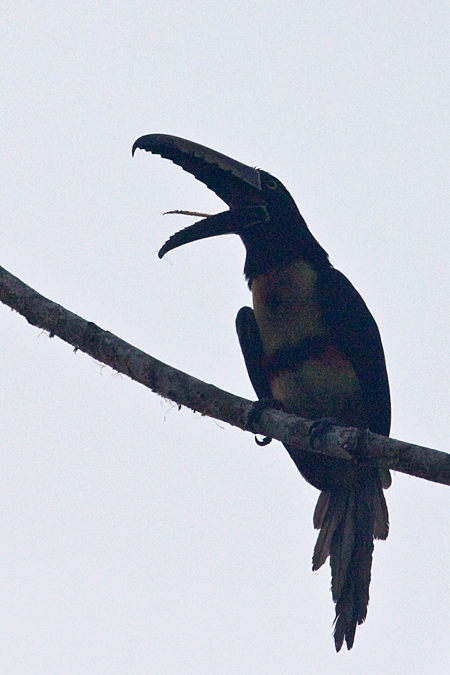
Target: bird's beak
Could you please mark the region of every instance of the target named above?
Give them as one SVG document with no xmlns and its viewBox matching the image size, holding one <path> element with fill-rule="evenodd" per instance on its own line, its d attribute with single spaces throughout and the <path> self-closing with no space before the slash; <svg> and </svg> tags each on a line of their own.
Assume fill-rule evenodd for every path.
<svg viewBox="0 0 450 675">
<path fill-rule="evenodd" d="M 199 144 L 173 136 L 157 134 L 140 137 L 133 145 L 132 154 L 139 148 L 169 159 L 202 182 L 229 206 L 230 210 L 208 217 L 176 233 L 162 247 L 158 254 L 160 258 L 168 251 L 193 241 L 229 233 L 238 234 L 255 223 L 267 221 L 269 217 L 262 198 L 260 174 L 258 170 Z"/>
</svg>

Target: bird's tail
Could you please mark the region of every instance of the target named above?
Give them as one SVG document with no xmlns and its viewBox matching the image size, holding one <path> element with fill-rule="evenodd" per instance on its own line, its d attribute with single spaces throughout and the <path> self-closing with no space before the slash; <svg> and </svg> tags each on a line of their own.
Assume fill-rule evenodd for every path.
<svg viewBox="0 0 450 675">
<path fill-rule="evenodd" d="M 320 569 L 329 555 L 332 577 L 331 591 L 333 599 L 336 604 L 336 616 L 334 624 L 334 637 L 336 649 L 339 653 L 345 639 L 348 649 L 352 649 L 357 625 L 362 624 L 366 618 L 369 594 L 374 539 L 386 539 L 389 531 L 388 511 L 382 488 L 382 481 L 378 464 L 373 462 L 361 462 L 355 472 L 355 481 L 351 488 L 336 488 L 330 492 L 321 492 L 314 513 L 314 527 L 320 530 L 313 554 L 313 570 Z"/>
</svg>

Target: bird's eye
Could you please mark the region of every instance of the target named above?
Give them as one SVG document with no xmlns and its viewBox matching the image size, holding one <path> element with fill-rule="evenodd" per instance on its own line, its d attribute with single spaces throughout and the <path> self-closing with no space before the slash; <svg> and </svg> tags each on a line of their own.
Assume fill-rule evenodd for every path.
<svg viewBox="0 0 450 675">
<path fill-rule="evenodd" d="M 271 180 L 267 181 L 267 187 L 272 190 L 275 190 L 277 187 L 277 182 L 274 180 Z"/>
</svg>

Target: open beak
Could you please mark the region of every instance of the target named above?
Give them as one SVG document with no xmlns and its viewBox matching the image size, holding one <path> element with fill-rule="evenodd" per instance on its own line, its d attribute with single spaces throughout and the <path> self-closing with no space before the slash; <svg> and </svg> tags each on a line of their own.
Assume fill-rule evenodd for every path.
<svg viewBox="0 0 450 675">
<path fill-rule="evenodd" d="M 239 234 L 248 227 L 257 223 L 267 221 L 269 217 L 262 198 L 260 174 L 258 170 L 199 144 L 170 135 L 150 134 L 139 138 L 134 144 L 132 150 L 133 156 L 136 149 L 142 149 L 169 159 L 203 183 L 231 208 L 227 211 L 210 216 L 191 225 L 173 235 L 164 245 L 159 252 L 160 259 L 169 251 L 190 242 L 210 237 L 232 233 Z"/>
</svg>

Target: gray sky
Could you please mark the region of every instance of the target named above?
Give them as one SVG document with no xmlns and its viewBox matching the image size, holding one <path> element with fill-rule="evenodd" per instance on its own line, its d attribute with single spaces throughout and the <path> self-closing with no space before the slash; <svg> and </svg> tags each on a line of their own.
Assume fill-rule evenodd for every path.
<svg viewBox="0 0 450 675">
<path fill-rule="evenodd" d="M 132 161 L 130 147 L 139 135 L 158 132 L 183 136 L 277 175 L 291 192 L 315 236 L 364 297 L 378 323 L 385 347 L 392 392 L 394 437 L 448 451 L 449 315 L 449 5 L 438 1 L 360 2 L 193 2 L 4 2 L 0 11 L 1 116 L 1 264 L 39 292 L 168 363 L 237 394 L 253 398 L 234 330 L 236 310 L 252 301 L 242 276 L 244 250 L 236 236 L 193 243 L 158 260 L 156 252 L 169 235 L 190 221 L 161 213 L 174 208 L 219 212 L 224 205 L 202 185 L 170 163 L 140 151 Z M 387 495 L 392 522 L 389 540 L 376 544 L 369 613 L 351 652 L 334 653 L 329 567 L 312 574 L 312 514 L 317 492 L 303 481 L 280 443 L 259 449 L 249 435 L 176 407 L 27 324 L 24 319 L 1 304 L 3 345 L 0 355 L 2 438 L 0 484 L 0 670 L 6 673 L 151 675 L 250 675 L 448 673 L 450 609 L 450 492 L 447 488 L 397 474 Z"/>
</svg>

